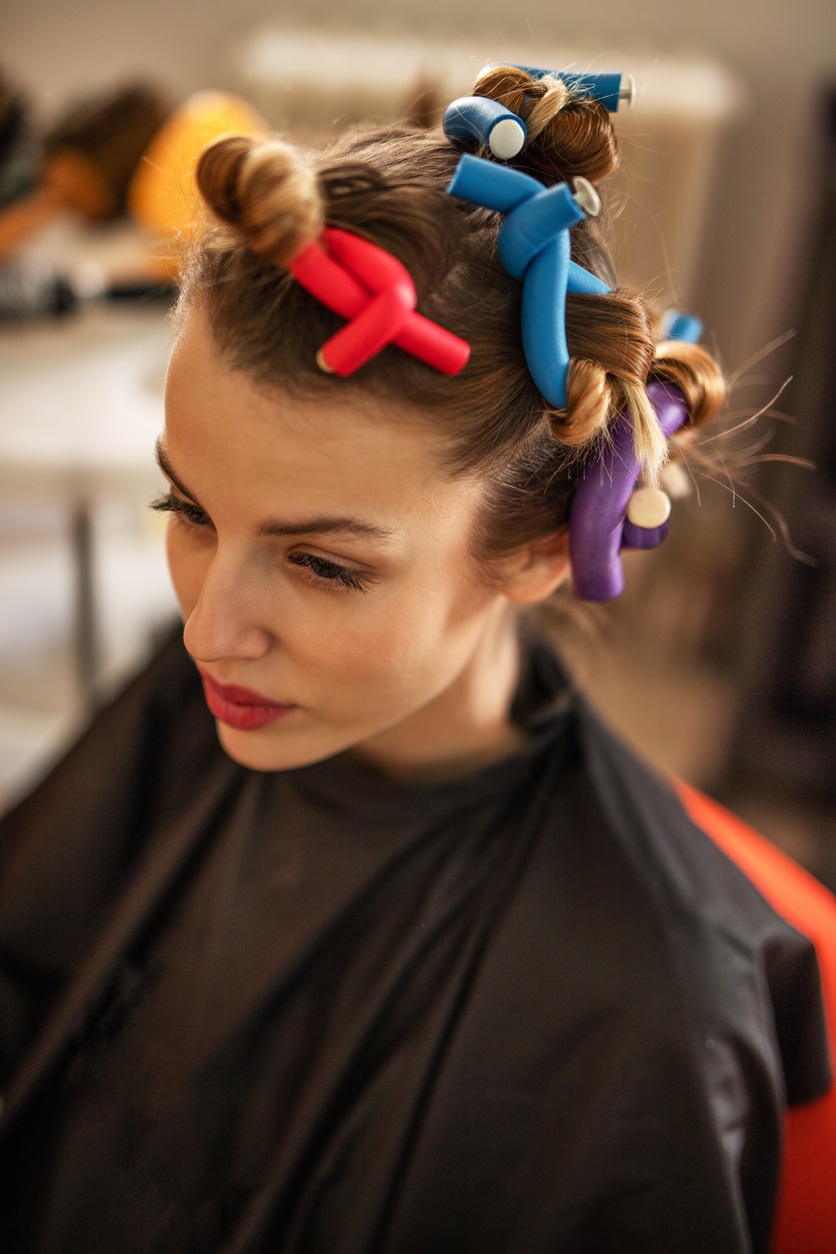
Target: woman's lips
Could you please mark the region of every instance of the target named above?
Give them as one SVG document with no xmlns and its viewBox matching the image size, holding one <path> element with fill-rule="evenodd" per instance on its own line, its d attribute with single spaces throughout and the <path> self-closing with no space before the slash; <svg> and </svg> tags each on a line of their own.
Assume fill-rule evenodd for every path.
<svg viewBox="0 0 836 1254">
<path fill-rule="evenodd" d="M 216 719 L 237 730 L 258 730 L 284 717 L 298 707 L 291 705 L 278 704 L 251 690 L 235 685 L 221 685 L 198 667 L 203 681 L 205 697 L 210 710 Z"/>
</svg>

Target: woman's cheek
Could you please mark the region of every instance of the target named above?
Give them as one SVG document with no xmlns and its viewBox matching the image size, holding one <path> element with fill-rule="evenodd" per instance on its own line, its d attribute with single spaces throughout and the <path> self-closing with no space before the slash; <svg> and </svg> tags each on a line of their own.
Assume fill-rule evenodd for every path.
<svg viewBox="0 0 836 1254">
<path fill-rule="evenodd" d="M 358 591 L 329 591 L 301 587 L 292 577 L 281 582 L 269 610 L 274 637 L 280 640 L 285 651 L 301 664 L 314 669 L 324 678 L 328 675 L 341 689 L 348 682 L 373 682 L 409 644 L 398 631 L 385 595 L 379 596 L 375 589 L 366 594 Z"/>
<path fill-rule="evenodd" d="M 371 592 L 361 615 L 343 619 L 339 632 L 329 634 L 329 649 L 335 669 L 378 688 L 399 687 L 410 672 L 424 669 L 427 663 L 426 655 L 438 633 L 428 629 L 426 617 L 413 602 L 401 602 L 401 598 L 383 596 L 377 604 L 371 601 L 375 592 Z"/>
</svg>

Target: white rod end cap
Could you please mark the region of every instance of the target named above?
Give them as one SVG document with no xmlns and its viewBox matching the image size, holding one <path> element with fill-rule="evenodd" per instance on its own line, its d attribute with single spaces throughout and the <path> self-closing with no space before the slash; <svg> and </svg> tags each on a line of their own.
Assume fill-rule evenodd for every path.
<svg viewBox="0 0 836 1254">
<path fill-rule="evenodd" d="M 489 136 L 489 146 L 493 155 L 501 160 L 508 160 L 518 155 L 524 145 L 526 137 L 526 131 L 522 124 L 515 119 L 506 117 L 497 122 L 492 129 Z"/>
</svg>

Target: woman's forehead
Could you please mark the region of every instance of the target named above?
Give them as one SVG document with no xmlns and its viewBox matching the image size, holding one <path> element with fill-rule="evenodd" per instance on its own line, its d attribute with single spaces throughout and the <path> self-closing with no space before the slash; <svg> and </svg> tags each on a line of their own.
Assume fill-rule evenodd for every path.
<svg viewBox="0 0 836 1254">
<path fill-rule="evenodd" d="M 387 421 L 386 407 L 376 398 L 366 398 L 356 387 L 340 397 L 340 380 L 334 380 L 334 395 L 301 399 L 274 388 L 265 388 L 226 364 L 214 344 L 204 318 L 188 316 L 173 350 L 166 388 L 166 428 L 162 443 L 164 455 L 182 481 L 198 495 L 220 479 L 248 494 L 254 505 L 259 498 L 279 491 L 309 509 L 306 499 L 319 501 L 316 512 L 339 507 L 340 516 L 366 516 L 372 509 L 396 517 L 412 511 L 443 511 L 445 501 L 470 498 L 474 491 L 461 481 L 452 481 L 444 469 L 444 443 L 435 431 L 410 420 L 408 406 L 392 407 Z M 384 530 L 392 527 L 375 521 Z"/>
</svg>

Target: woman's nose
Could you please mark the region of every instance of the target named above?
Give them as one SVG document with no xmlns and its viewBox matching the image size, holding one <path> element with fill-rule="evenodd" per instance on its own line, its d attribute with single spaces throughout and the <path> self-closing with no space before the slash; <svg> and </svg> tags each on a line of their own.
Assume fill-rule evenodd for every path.
<svg viewBox="0 0 836 1254">
<path fill-rule="evenodd" d="M 264 594 L 256 587 L 257 573 L 247 569 L 246 563 L 217 549 L 205 572 L 197 599 L 185 622 L 184 641 L 189 654 L 198 662 L 215 662 L 227 659 L 255 660 L 264 656 L 271 646 L 274 637 L 264 621 Z"/>
</svg>

